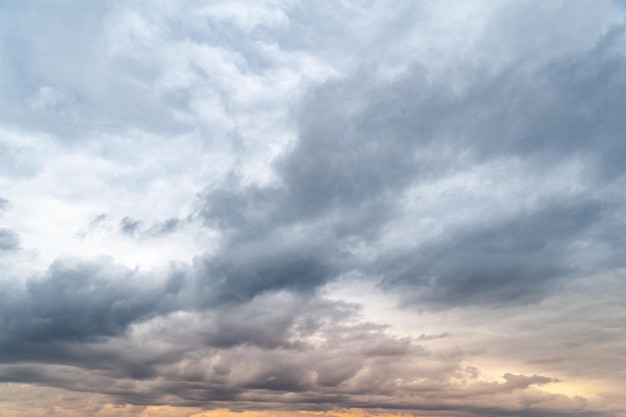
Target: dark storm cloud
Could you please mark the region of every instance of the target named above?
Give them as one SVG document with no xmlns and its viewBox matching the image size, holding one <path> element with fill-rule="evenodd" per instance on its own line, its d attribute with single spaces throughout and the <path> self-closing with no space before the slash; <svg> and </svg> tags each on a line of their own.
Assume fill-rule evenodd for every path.
<svg viewBox="0 0 626 417">
<path fill-rule="evenodd" d="M 312 410 L 323 410 L 334 407 L 354 407 L 448 411 L 461 410 L 470 415 L 486 415 L 484 406 L 469 404 L 461 407 L 449 400 L 484 403 L 494 395 L 523 396 L 529 387 L 554 382 L 551 377 L 505 374 L 502 382 L 487 383 L 476 380 L 476 374 L 462 366 L 463 353 L 442 354 L 409 338 L 398 338 L 386 334 L 384 326 L 355 321 L 356 306 L 283 292 L 260 296 L 245 304 L 231 305 L 200 314 L 178 313 L 156 317 L 142 324 L 124 338 L 109 338 L 98 343 L 73 341 L 64 345 L 50 340 L 42 342 L 39 354 L 48 356 L 44 364 L 24 354 L 10 356 L 0 368 L 0 381 L 35 383 L 82 392 L 96 391 L 136 405 L 163 404 L 209 408 L 301 410 L 303 406 Z M 534 406 L 552 414 L 544 405 L 556 399 L 571 407 L 580 407 L 580 401 L 545 393 L 541 398 L 531 395 Z M 452 382 L 464 375 L 476 382 L 460 384 Z M 494 406 L 493 414 L 502 409 Z"/>
<path fill-rule="evenodd" d="M 2 333 L 1 339 L 2 358 L 9 361 L 16 357 L 32 355 L 28 347 L 37 348 L 53 342 L 81 342 L 119 335 L 123 333 L 131 323 L 170 311 L 177 306 L 176 298 L 179 287 L 172 276 L 163 283 L 151 285 L 139 284 L 138 273 L 104 259 L 89 261 L 56 261 L 44 275 L 29 280 L 24 287 L 4 281 L 2 289 L 1 321 Z"/>
<path fill-rule="evenodd" d="M 393 211 L 393 194 L 410 183 L 414 169 L 410 138 L 406 136 L 390 136 L 381 125 L 378 132 L 368 114 L 358 116 L 357 122 L 345 116 L 344 103 L 352 101 L 367 101 L 359 90 L 364 86 L 358 82 L 323 86 L 314 92 L 301 111 L 301 133 L 294 149 L 276 163 L 276 170 L 282 180 L 280 186 L 241 186 L 236 174 L 223 184 L 206 192 L 199 214 L 207 224 L 224 232 L 227 239 L 221 253 L 206 259 L 207 265 L 222 264 L 232 258 L 239 272 L 224 275 L 224 287 L 236 293 L 253 295 L 266 290 L 285 288 L 313 289 L 350 270 L 353 264 L 343 243 L 350 239 L 373 240 Z M 215 273 L 207 272 L 207 279 L 212 280 Z M 242 270 L 242 264 L 251 271 Z M 425 98 L 422 104 L 427 107 Z"/>
<path fill-rule="evenodd" d="M 480 76 L 481 69 L 470 70 L 468 87 L 460 95 L 441 82 L 427 81 L 426 70 L 416 63 L 409 74 L 391 82 L 375 82 L 365 73 L 343 81 L 330 82 L 310 92 L 298 113 L 300 135 L 292 150 L 274 164 L 281 182 L 268 187 L 244 186 L 232 180 L 207 192 L 201 214 L 207 223 L 227 233 L 223 259 L 206 262 L 222 264 L 225 259 L 243 257 L 236 272 L 218 266 L 228 288 L 241 288 L 243 294 L 296 285 L 306 288 L 316 287 L 345 272 L 370 270 L 367 261 L 350 259 L 349 245 L 374 243 L 398 206 L 398 198 L 409 186 L 428 182 L 490 161 L 516 159 L 535 175 L 544 175 L 549 182 L 553 165 L 566 161 L 585 160 L 583 180 L 591 185 L 573 197 L 563 197 L 558 193 L 541 197 L 544 202 L 502 221 L 457 231 L 405 253 L 381 252 L 374 272 L 387 289 L 398 286 L 416 301 L 428 300 L 446 304 L 501 303 L 537 301 L 550 292 L 556 279 L 601 266 L 576 264 L 571 242 L 583 238 L 617 252 L 624 242 L 615 236 L 616 213 L 623 208 L 623 201 L 614 197 L 623 173 L 625 119 L 620 115 L 626 104 L 626 84 L 619 75 L 626 69 L 626 61 L 615 50 L 624 37 L 622 28 L 608 32 L 589 53 L 567 55 L 530 69 L 509 65 L 492 77 Z M 267 247 L 283 247 L 289 230 L 297 228 L 306 232 L 325 249 L 293 247 L 287 254 Z M 298 271 L 274 264 L 285 259 L 300 259 Z M 332 253 L 335 267 L 318 273 Z M 496 208 L 484 216 L 499 215 Z M 510 201 L 511 207 L 524 202 Z"/>
<path fill-rule="evenodd" d="M 140 352 L 129 348 L 135 344 L 132 333 L 127 340 L 112 338 L 128 320 L 124 317 L 109 325 L 102 325 L 101 318 L 108 317 L 113 321 L 116 315 L 101 313 L 99 308 L 73 305 L 66 299 L 62 300 L 63 311 L 56 314 L 46 314 L 46 319 L 39 317 L 37 310 L 25 319 L 14 307 L 11 323 L 5 323 L 2 341 L 2 359 L 8 365 L 0 366 L 0 377 L 3 381 L 30 382 L 40 381 L 52 386 L 81 390 L 84 373 L 91 369 L 100 371 L 99 381 L 90 381 L 118 397 L 125 390 L 124 398 L 135 404 L 154 404 L 160 395 L 178 395 L 181 402 L 226 401 L 247 390 L 268 390 L 274 392 L 296 392 L 313 390 L 316 384 L 325 387 L 336 386 L 356 373 L 371 358 L 403 357 L 409 353 L 408 340 L 397 340 L 384 334 L 380 326 L 358 324 L 351 333 L 351 326 L 335 324 L 354 314 L 355 306 L 285 293 L 258 297 L 246 304 L 230 305 L 196 316 L 190 313 L 162 316 L 145 327 L 149 337 Z M 337 332 L 346 332 L 340 343 L 332 337 L 328 352 L 314 348 L 311 337 L 328 338 Z M 132 386 L 122 386 L 124 377 L 150 384 L 149 390 L 137 389 Z M 366 334 L 378 339 L 382 352 L 362 349 L 369 343 Z M 354 357 L 348 360 L 341 358 L 340 344 L 354 348 Z M 43 335 L 36 323 L 48 320 L 41 325 L 55 326 L 54 335 Z M 37 331 L 37 339 L 27 330 L 18 333 L 13 326 Z M 156 375 L 166 379 L 156 385 L 148 381 Z M 31 365 L 27 362 L 40 362 L 44 354 L 47 365 Z M 340 362 L 351 365 L 336 369 Z M 107 338 L 93 338 L 96 333 Z M 60 288 L 69 294 L 72 290 Z M 98 304 L 91 295 L 92 304 Z M 15 362 L 26 363 L 16 367 Z M 100 292 L 105 288 L 94 288 Z M 198 397 L 200 387 L 202 396 Z"/>
<path fill-rule="evenodd" d="M 544 63 L 536 68 L 530 69 L 512 65 L 493 78 L 480 78 L 470 87 L 468 93 L 451 108 L 444 120 L 450 123 L 459 138 L 457 145 L 469 150 L 478 158 L 496 158 L 508 155 L 525 158 L 542 166 L 573 156 L 591 156 L 593 173 L 603 175 L 610 179 L 623 174 L 624 168 L 620 162 L 626 148 L 620 134 L 626 129 L 626 124 L 620 114 L 620 109 L 626 103 L 622 93 L 626 88 L 626 83 L 622 76 L 626 63 L 624 57 L 616 51 L 624 41 L 624 28 L 620 26 L 608 31 L 591 50 L 581 54 L 572 53 Z"/>
<path fill-rule="evenodd" d="M 574 201 L 551 201 L 549 206 L 516 216 L 501 223 L 495 222 L 445 238 L 424 247 L 416 248 L 404 254 L 375 262 L 376 274 L 382 277 L 381 283 L 385 287 L 392 288 L 398 286 L 408 291 L 407 302 L 431 301 L 439 303 L 456 305 L 490 303 L 505 305 L 515 301 L 530 302 L 537 301 L 552 291 L 552 287 L 559 278 L 583 273 L 587 269 L 602 268 L 602 265 L 580 265 L 575 262 L 576 249 L 571 247 L 571 243 L 580 240 L 597 240 L 613 243 L 607 236 L 607 231 L 601 221 L 605 208 L 599 202 Z M 411 287 L 416 290 L 411 294 Z"/>
<path fill-rule="evenodd" d="M 208 256 L 203 259 L 198 274 L 200 303 L 215 304 L 226 302 L 240 302 L 250 299 L 259 294 L 283 289 L 310 293 L 332 278 L 340 271 L 335 263 L 335 255 L 330 248 L 324 247 L 322 242 L 304 242 L 278 238 L 245 243 L 226 248 L 215 255 Z"/>
<path fill-rule="evenodd" d="M 13 251 L 19 249 L 20 245 L 19 237 L 17 233 L 13 230 L 8 228 L 0 228 L 0 251 Z"/>
<path fill-rule="evenodd" d="M 177 311 L 192 314 L 207 314 L 201 327 L 188 334 L 184 323 L 178 323 L 183 332 L 178 336 L 183 344 L 183 350 L 174 349 L 153 363 L 170 360 L 171 355 L 177 359 L 190 345 L 226 349 L 242 345 L 257 346 L 264 349 L 298 349 L 301 345 L 298 339 L 318 330 L 322 316 L 338 321 L 354 312 L 353 306 L 325 302 L 287 296 L 267 299 L 259 296 L 284 288 L 301 292 L 301 284 L 283 282 L 299 275 L 303 264 L 308 275 L 315 269 L 301 258 L 291 258 L 285 253 L 285 260 L 269 259 L 266 265 L 255 259 L 243 264 L 225 264 L 208 271 L 205 265 L 200 264 L 194 269 L 179 269 L 174 265 L 157 277 L 113 263 L 111 259 L 74 260 L 68 259 L 56 261 L 45 274 L 30 279 L 23 285 L 5 281 L 0 289 L 3 302 L 0 306 L 0 362 L 39 361 L 87 366 L 86 362 L 111 361 L 110 357 L 96 346 L 126 335 L 130 327 Z M 136 377 L 143 374 L 152 375 L 150 355 L 144 355 L 133 364 L 118 358 L 111 363 L 121 363 Z M 259 277 L 245 274 L 263 274 L 264 285 L 258 283 Z M 232 288 L 223 284 L 227 276 Z M 276 303 L 280 303 L 282 309 L 276 310 Z M 168 335 L 176 329 L 168 328 Z M 272 278 L 277 282 L 267 284 Z"/>
</svg>

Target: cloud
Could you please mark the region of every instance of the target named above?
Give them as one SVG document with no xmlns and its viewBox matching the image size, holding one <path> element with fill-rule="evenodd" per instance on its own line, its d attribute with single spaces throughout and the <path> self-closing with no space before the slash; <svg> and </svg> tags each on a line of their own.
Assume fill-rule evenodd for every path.
<svg viewBox="0 0 626 417">
<path fill-rule="evenodd" d="M 176 231 L 181 225 L 181 220 L 177 218 L 173 217 L 167 219 L 160 223 L 154 225 L 150 227 L 149 232 L 150 233 L 155 236 L 165 236 Z"/>
<path fill-rule="evenodd" d="M 11 251 L 16 250 L 20 248 L 19 238 L 16 232 L 11 229 L 7 228 L 0 228 L 0 251 Z"/>
<path fill-rule="evenodd" d="M 149 287 L 139 274 L 101 258 L 88 263 L 65 260 L 53 265 L 45 275 L 32 280 L 22 289 L 5 287 L 2 296 L 4 300 L 2 316 L 11 318 L 3 323 L 1 380 L 27 384 L 34 383 L 80 392 L 99 392 L 136 405 L 166 404 L 191 407 L 219 407 L 226 404 L 233 409 L 264 408 L 297 409 L 327 409 L 331 407 L 373 407 L 430 410 L 458 410 L 455 398 L 472 399 L 465 412 L 479 414 L 493 394 L 506 395 L 500 400 L 507 403 L 531 394 L 528 390 L 530 386 L 557 382 L 552 377 L 505 374 L 503 382 L 488 383 L 477 380 L 478 372 L 463 365 L 469 353 L 459 349 L 445 350 L 427 345 L 443 338 L 400 338 L 387 333 L 387 327 L 360 319 L 358 306 L 293 292 L 264 292 L 242 302 L 211 305 L 195 304 L 189 276 L 171 271 Z M 548 403 L 558 396 L 545 394 L 542 401 Z M 405 398 L 409 393 L 412 399 L 389 402 L 392 397 Z M 561 399 L 572 408 L 577 400 Z"/>
<path fill-rule="evenodd" d="M 122 335 L 132 323 L 169 311 L 176 306 L 177 285 L 174 277 L 150 288 L 138 279 L 137 272 L 115 264 L 105 258 L 91 261 L 60 260 L 51 265 L 44 275 L 28 280 L 25 286 L 8 282 L 3 283 L 2 295 L 5 301 L 2 306 L 3 316 L 12 318 L 3 321 L 2 351 L 5 361 L 24 360 L 35 360 L 47 348 L 50 356 L 54 356 L 54 345 L 60 343 L 62 348 L 66 342 L 96 342 L 104 338 Z"/>
<path fill-rule="evenodd" d="M 331 252 L 322 243 L 297 240 L 291 241 L 287 239 L 283 242 L 248 242 L 223 250 L 215 256 L 207 256 L 199 264 L 198 282 L 201 289 L 207 294 L 198 293 L 209 304 L 233 301 L 245 301 L 265 292 L 284 289 L 305 292 L 312 292 L 334 276 L 338 270 Z"/>
<path fill-rule="evenodd" d="M 391 81 L 373 82 L 373 76 L 363 71 L 343 80 L 330 81 L 307 94 L 298 112 L 299 137 L 294 146 L 274 163 L 279 180 L 266 186 L 246 185 L 232 178 L 206 192 L 199 214 L 209 225 L 225 232 L 238 245 L 248 240 L 274 239 L 295 230 L 315 230 L 315 238 L 347 260 L 334 277 L 354 271 L 377 274 L 387 289 L 399 285 L 419 301 L 428 300 L 447 303 L 498 303 L 535 301 L 549 293 L 553 281 L 572 274 L 573 242 L 591 238 L 594 246 L 605 246 L 617 251 L 622 243 L 611 235 L 619 225 L 610 220 L 616 207 L 622 207 L 622 201 L 599 190 L 617 190 L 623 179 L 622 165 L 609 162 L 621 152 L 619 99 L 594 101 L 584 89 L 606 89 L 606 97 L 613 94 L 612 77 L 597 77 L 598 72 L 615 72 L 625 65 L 611 46 L 622 42 L 621 30 L 615 29 L 600 38 L 597 45 L 578 55 L 567 55 L 536 64 L 530 69 L 508 65 L 490 77 L 477 77 L 481 67 L 466 74 L 465 87 L 460 93 L 439 80 L 429 81 L 427 70 L 415 63 L 404 75 Z M 554 178 L 554 188 L 529 190 L 520 201 L 499 202 L 488 194 L 489 185 L 503 181 L 488 167 L 481 174 L 486 202 L 460 201 L 462 210 L 485 207 L 482 215 L 504 219 L 483 225 L 480 218 L 472 220 L 478 224 L 461 227 L 402 254 L 377 249 L 377 264 L 372 271 L 365 261 L 349 259 L 349 245 L 376 245 L 389 222 L 397 217 L 398 211 L 418 212 L 430 209 L 427 202 L 406 208 L 398 197 L 415 188 L 498 162 L 503 163 L 504 175 L 522 183 L 534 178 Z M 568 164 L 575 166 L 575 179 L 561 179 L 559 169 Z M 577 103 L 585 103 L 585 110 L 576 108 Z M 515 165 L 507 173 L 506 166 L 511 162 Z M 322 284 L 333 277 L 317 281 Z"/>
<path fill-rule="evenodd" d="M 64 408 L 109 415 L 108 401 L 130 414 L 159 412 L 154 406 L 180 407 L 190 413 L 213 410 L 282 412 L 361 410 L 444 416 L 620 416 L 625 408 L 614 388 L 626 377 L 616 364 L 623 353 L 624 166 L 624 11 L 612 2 L 599 2 L 592 8 L 567 8 L 560 2 L 500 4 L 492 1 L 443 4 L 420 2 L 346 2 L 332 6 L 277 1 L 225 3 L 140 3 L 13 5 L 0 12 L 0 118 L 4 126 L 0 137 L 0 212 L 4 224 L 0 229 L 0 381 L 14 393 L 18 383 L 55 398 L 70 391 L 83 400 L 60 398 Z M 64 413 L 45 402 L 21 400 L 36 413 Z M 100 408 L 83 406 L 92 397 Z"/>
<path fill-rule="evenodd" d="M 308 409 L 326 409 L 330 407 L 364 407 L 451 411 L 460 409 L 456 402 L 471 401 L 464 409 L 471 415 L 486 407 L 494 395 L 504 396 L 501 400 L 507 403 L 533 394 L 526 391 L 529 386 L 556 382 L 550 377 L 505 374 L 503 383 L 477 381 L 475 373 L 462 370 L 463 352 L 439 352 L 408 338 L 401 339 L 388 335 L 384 326 L 358 321 L 347 325 L 344 319 L 354 317 L 354 306 L 280 293 L 257 298 L 250 303 L 197 314 L 179 312 L 149 319 L 132 326 L 127 337 L 109 339 L 96 344 L 88 342 L 81 346 L 74 343 L 64 345 L 65 356 L 60 356 L 58 345 L 46 343 L 47 364 L 9 361 L 0 366 L 0 380 L 24 383 L 42 383 L 49 386 L 82 392 L 97 391 L 137 405 L 158 404 L 214 408 L 225 405 L 236 410 L 255 408 L 298 410 L 305 404 Z M 558 396 L 544 394 L 541 401 L 549 402 Z M 562 398 L 571 408 L 578 401 Z M 464 382 L 465 374 L 476 382 Z M 284 307 L 280 310 L 274 309 L 278 302 Z"/>
<path fill-rule="evenodd" d="M 607 239 L 606 230 L 594 231 L 600 221 L 603 209 L 599 202 L 574 202 L 553 202 L 547 207 L 507 220 L 499 225 L 494 221 L 486 228 L 466 231 L 432 244 L 410 250 L 406 253 L 377 262 L 377 275 L 382 276 L 382 285 L 389 288 L 402 287 L 408 302 L 429 301 L 459 305 L 485 303 L 508 304 L 512 302 L 532 302 L 546 296 L 554 289 L 555 281 L 580 273 L 580 266 L 571 264 L 573 256 L 571 242 L 586 239 Z M 411 288 L 416 288 L 412 295 Z"/>
</svg>

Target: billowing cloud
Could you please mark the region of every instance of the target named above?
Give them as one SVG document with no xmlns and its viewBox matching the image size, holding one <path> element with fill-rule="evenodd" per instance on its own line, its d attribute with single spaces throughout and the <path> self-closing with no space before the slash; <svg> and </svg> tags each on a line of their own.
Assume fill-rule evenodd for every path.
<svg viewBox="0 0 626 417">
<path fill-rule="evenodd" d="M 620 386 L 626 375 L 619 366 L 625 341 L 624 228 L 625 145 L 624 8 L 611 0 L 574 8 L 569 2 L 398 2 L 345 2 L 332 5 L 289 1 L 160 3 L 114 1 L 106 4 L 15 3 L 0 10 L 0 110 L 0 378 L 0 416 L 57 413 L 68 415 L 209 415 L 239 411 L 256 415 L 307 415 L 558 416 L 626 416 Z"/>
</svg>

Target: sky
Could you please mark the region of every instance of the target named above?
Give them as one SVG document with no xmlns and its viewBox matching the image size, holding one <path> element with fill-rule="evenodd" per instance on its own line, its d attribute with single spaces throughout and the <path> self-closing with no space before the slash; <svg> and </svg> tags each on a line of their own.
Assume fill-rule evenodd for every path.
<svg viewBox="0 0 626 417">
<path fill-rule="evenodd" d="M 0 0 L 0 417 L 50 416 L 77 417 L 626 417 L 626 117 L 626 4 L 619 1 L 385 1 L 365 0 L 147 1 Z"/>
</svg>

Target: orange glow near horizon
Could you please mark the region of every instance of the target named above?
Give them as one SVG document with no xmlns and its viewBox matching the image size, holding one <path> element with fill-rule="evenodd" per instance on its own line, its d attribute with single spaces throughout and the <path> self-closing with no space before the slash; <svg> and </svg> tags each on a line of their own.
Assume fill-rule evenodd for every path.
<svg viewBox="0 0 626 417">
<path fill-rule="evenodd" d="M 395 413 L 391 414 L 382 412 L 377 412 L 369 410 L 357 409 L 346 409 L 323 411 L 278 411 L 274 410 L 254 411 L 245 411 L 239 412 L 226 409 L 217 409 L 215 410 L 207 411 L 192 415 L 188 417 L 306 417 L 313 416 L 318 417 L 322 416 L 327 417 L 365 417 L 369 416 L 386 417 L 421 417 L 420 415 L 405 413 Z"/>
<path fill-rule="evenodd" d="M 181 407 L 169 405 L 156 405 L 146 406 L 110 403 L 110 398 L 100 394 L 71 392 L 63 389 L 26 384 L 0 383 L 0 416 L 15 417 L 30 417 L 34 415 L 62 415 L 66 417 L 83 417 L 87 415 L 94 417 L 366 417 L 370 416 L 381 417 L 426 417 L 420 414 L 396 412 L 389 413 L 383 410 L 341 409 L 322 411 L 294 410 L 257 410 L 235 411 L 225 408 L 205 410 L 195 407 Z"/>
</svg>

